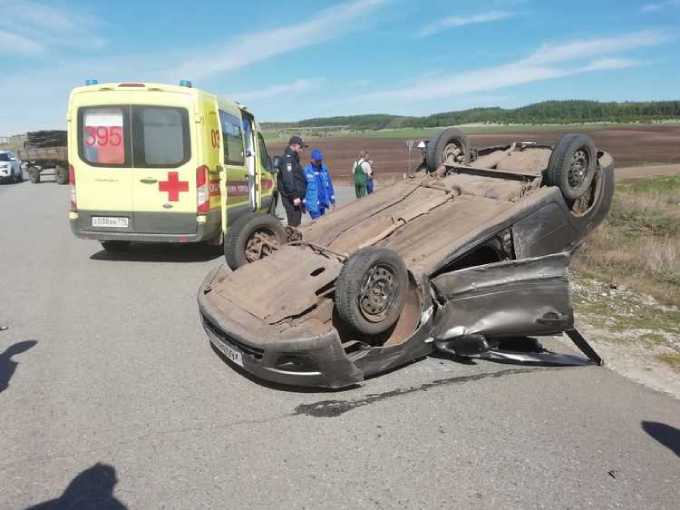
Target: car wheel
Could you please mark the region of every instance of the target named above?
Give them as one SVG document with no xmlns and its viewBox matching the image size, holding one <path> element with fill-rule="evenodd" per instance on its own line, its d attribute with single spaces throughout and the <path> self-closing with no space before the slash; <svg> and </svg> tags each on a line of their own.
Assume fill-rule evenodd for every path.
<svg viewBox="0 0 680 510">
<path fill-rule="evenodd" d="M 408 289 L 408 272 L 403 260 L 395 251 L 385 248 L 370 247 L 359 250 L 347 259 L 336 281 L 335 296 L 335 303 L 338 315 L 347 324 L 359 332 L 368 335 L 375 335 L 385 332 L 397 322 L 405 302 L 404 296 Z"/>
<path fill-rule="evenodd" d="M 545 176 L 546 184 L 559 187 L 566 200 L 576 200 L 589 190 L 597 167 L 597 151 L 593 142 L 589 136 L 581 134 L 565 134 L 560 139 L 557 145 L 552 152 Z"/>
<path fill-rule="evenodd" d="M 465 134 L 459 128 L 448 128 L 440 133 L 436 138 L 428 143 L 426 150 L 426 163 L 429 171 L 435 171 L 442 163 L 457 164 L 462 164 L 470 162 L 470 144 Z"/>
<path fill-rule="evenodd" d="M 24 179 L 23 172 L 22 168 L 19 166 L 17 170 L 18 170 L 18 173 L 16 175 L 16 182 L 19 183 L 23 182 Z"/>
<path fill-rule="evenodd" d="M 603 167 L 597 166 L 593 179 L 589 188 L 583 195 L 571 203 L 571 216 L 570 220 L 573 226 L 582 232 L 582 236 L 586 235 L 602 222 L 610 209 L 615 189 L 614 168 L 613 160 L 610 159 L 610 162 Z"/>
<path fill-rule="evenodd" d="M 266 257 L 278 249 L 287 242 L 288 237 L 282 224 L 274 217 L 268 214 L 260 214 L 250 213 L 236 220 L 233 225 L 228 226 L 224 242 L 224 252 L 227 265 L 233 270 Z"/>
<path fill-rule="evenodd" d="M 30 167 L 29 170 L 30 181 L 35 184 L 40 182 L 40 170 L 34 167 Z"/>
<path fill-rule="evenodd" d="M 130 241 L 124 241 L 111 240 L 107 241 L 100 241 L 101 244 L 105 251 L 112 253 L 120 253 L 128 250 L 130 245 Z"/>
</svg>

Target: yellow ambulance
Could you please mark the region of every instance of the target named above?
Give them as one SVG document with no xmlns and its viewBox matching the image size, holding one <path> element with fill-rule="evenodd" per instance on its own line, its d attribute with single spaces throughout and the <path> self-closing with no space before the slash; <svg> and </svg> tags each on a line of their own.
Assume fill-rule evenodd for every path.
<svg viewBox="0 0 680 510">
<path fill-rule="evenodd" d="M 117 251 L 127 248 L 130 242 L 162 242 L 185 243 L 206 241 L 217 244 L 223 241 L 225 231 L 242 217 L 243 223 L 258 213 L 268 212 L 272 206 L 275 181 L 271 162 L 259 127 L 253 116 L 244 106 L 192 87 L 190 82 L 182 81 L 179 86 L 153 83 L 99 83 L 91 80 L 71 92 L 67 116 L 69 172 L 72 189 L 69 217 L 73 233 L 80 238 L 99 240 L 106 250 Z M 273 215 L 255 223 L 267 225 L 280 238 L 283 228 L 275 224 Z"/>
</svg>

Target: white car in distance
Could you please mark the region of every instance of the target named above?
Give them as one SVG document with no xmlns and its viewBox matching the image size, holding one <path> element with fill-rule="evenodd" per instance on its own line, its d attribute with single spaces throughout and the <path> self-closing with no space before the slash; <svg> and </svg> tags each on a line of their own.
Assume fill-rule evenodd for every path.
<svg viewBox="0 0 680 510">
<path fill-rule="evenodd" d="M 23 181 L 23 173 L 21 167 L 21 163 L 13 152 L 4 150 L 0 150 L 0 182 L 4 183 L 9 182 L 13 182 L 15 183 Z"/>
</svg>

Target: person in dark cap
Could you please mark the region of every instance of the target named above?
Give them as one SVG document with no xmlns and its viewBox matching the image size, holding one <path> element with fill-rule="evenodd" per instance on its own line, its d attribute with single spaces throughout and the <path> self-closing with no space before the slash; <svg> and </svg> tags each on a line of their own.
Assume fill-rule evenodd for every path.
<svg viewBox="0 0 680 510">
<path fill-rule="evenodd" d="M 304 142 L 301 137 L 296 135 L 291 137 L 283 156 L 279 169 L 278 188 L 282 203 L 286 211 L 288 226 L 297 227 L 301 224 L 302 214 L 304 210 L 304 200 L 306 193 L 306 182 L 303 168 L 300 163 L 300 155 L 307 146 Z"/>
<path fill-rule="evenodd" d="M 325 214 L 326 210 L 331 207 L 335 207 L 335 195 L 333 186 L 329 171 L 323 160 L 323 155 L 320 149 L 313 148 L 310 155 L 311 161 L 304 169 L 307 187 L 305 202 L 306 208 L 312 219 L 316 219 Z"/>
</svg>

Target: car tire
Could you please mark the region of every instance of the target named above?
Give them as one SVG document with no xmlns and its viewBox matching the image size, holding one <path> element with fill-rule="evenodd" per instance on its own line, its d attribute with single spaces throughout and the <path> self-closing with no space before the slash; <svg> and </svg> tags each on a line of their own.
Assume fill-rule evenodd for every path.
<svg viewBox="0 0 680 510">
<path fill-rule="evenodd" d="M 591 185 L 587 193 L 582 196 L 571 204 L 571 211 L 570 220 L 572 225 L 580 232 L 582 237 L 588 234 L 598 225 L 602 222 L 607 215 L 611 206 L 615 189 L 615 185 L 614 162 L 610 158 L 609 162 L 605 167 L 597 166 Z"/>
<path fill-rule="evenodd" d="M 35 184 L 40 183 L 40 170 L 34 167 L 30 167 L 29 170 L 30 181 Z"/>
<path fill-rule="evenodd" d="M 559 187 L 566 200 L 574 201 L 587 192 L 591 184 L 597 168 L 597 150 L 592 140 L 589 136 L 581 134 L 565 134 L 560 138 L 551 155 L 545 175 L 546 184 Z"/>
<path fill-rule="evenodd" d="M 58 184 L 63 185 L 69 184 L 69 177 L 68 170 L 62 167 L 59 167 L 55 169 L 55 179 Z"/>
<path fill-rule="evenodd" d="M 124 252 L 128 250 L 130 246 L 130 241 L 107 240 L 109 241 L 100 241 L 101 244 L 104 250 L 110 253 L 119 253 Z"/>
<path fill-rule="evenodd" d="M 454 164 L 462 164 L 470 162 L 470 145 L 467 137 L 459 128 L 448 128 L 443 131 L 433 140 L 428 143 L 426 149 L 426 164 L 429 171 L 434 172 L 440 165 L 448 160 Z"/>
<path fill-rule="evenodd" d="M 405 296 L 408 289 L 408 273 L 405 263 L 399 254 L 388 248 L 367 247 L 358 251 L 347 259 L 336 281 L 335 296 L 335 304 L 338 315 L 345 323 L 360 333 L 367 335 L 377 335 L 385 332 L 398 321 L 405 302 Z"/>
<path fill-rule="evenodd" d="M 22 183 L 24 180 L 23 171 L 21 167 L 19 167 L 18 170 L 18 172 L 16 176 L 16 182 L 18 183 Z"/>
<path fill-rule="evenodd" d="M 233 270 L 267 256 L 286 243 L 288 238 L 285 228 L 276 218 L 268 214 L 249 213 L 235 221 L 233 225 L 228 226 L 224 241 L 224 252 L 227 265 Z"/>
</svg>

